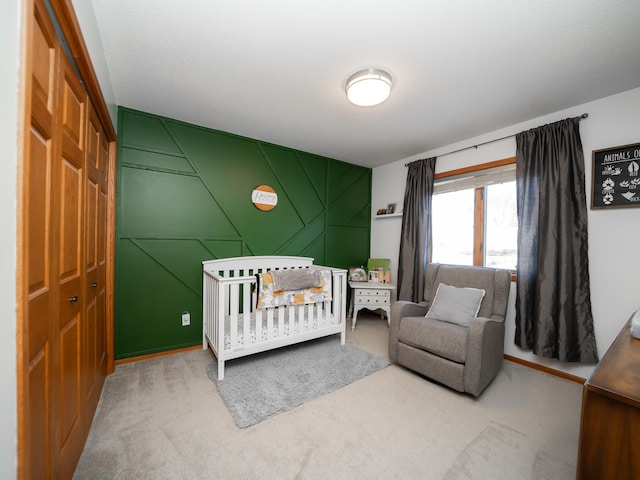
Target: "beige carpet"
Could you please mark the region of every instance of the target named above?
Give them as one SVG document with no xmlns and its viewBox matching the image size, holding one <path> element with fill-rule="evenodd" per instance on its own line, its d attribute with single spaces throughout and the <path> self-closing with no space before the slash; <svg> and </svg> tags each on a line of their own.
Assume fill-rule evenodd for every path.
<svg viewBox="0 0 640 480">
<path fill-rule="evenodd" d="M 582 386 L 506 361 L 495 380 L 478 400 L 449 390 L 394 364 L 336 391 L 243 430 L 236 427 L 205 369 L 212 357 L 211 351 L 198 350 L 120 366 L 107 380 L 89 437 L 74 478 L 79 479 L 503 479 L 574 479 L 576 463 Z M 360 348 L 386 357 L 387 324 L 377 316 L 365 313 L 359 319 L 355 333 L 348 328 L 348 342 Z"/>
</svg>

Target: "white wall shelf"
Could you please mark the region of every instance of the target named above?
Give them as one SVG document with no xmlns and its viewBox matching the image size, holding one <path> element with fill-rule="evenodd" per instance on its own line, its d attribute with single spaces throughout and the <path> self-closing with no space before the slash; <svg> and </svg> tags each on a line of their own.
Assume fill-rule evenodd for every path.
<svg viewBox="0 0 640 480">
<path fill-rule="evenodd" d="M 404 215 L 401 213 L 395 213 L 391 214 L 387 214 L 377 215 L 373 218 L 376 219 L 390 218 L 394 217 L 396 218 L 401 217 Z"/>
</svg>

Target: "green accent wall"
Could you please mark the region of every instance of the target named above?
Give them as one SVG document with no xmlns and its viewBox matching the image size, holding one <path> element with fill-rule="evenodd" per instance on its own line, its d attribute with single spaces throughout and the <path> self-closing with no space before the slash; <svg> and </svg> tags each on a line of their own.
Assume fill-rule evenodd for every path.
<svg viewBox="0 0 640 480">
<path fill-rule="evenodd" d="M 196 345 L 202 342 L 202 260 L 248 255 L 296 255 L 314 257 L 317 264 L 345 267 L 365 264 L 370 252 L 371 169 L 271 144 L 125 108 L 118 108 L 118 134 L 115 308 L 115 358 L 120 359 Z M 278 195 L 277 207 L 267 213 L 259 210 L 251 203 L 251 191 L 262 183 L 273 187 Z M 180 320 L 183 310 L 191 313 L 191 326 L 182 327 Z"/>
</svg>

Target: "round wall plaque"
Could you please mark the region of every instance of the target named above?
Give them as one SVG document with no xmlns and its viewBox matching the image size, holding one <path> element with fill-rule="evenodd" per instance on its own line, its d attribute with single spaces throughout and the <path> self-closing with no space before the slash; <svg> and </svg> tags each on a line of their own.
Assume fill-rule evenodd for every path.
<svg viewBox="0 0 640 480">
<path fill-rule="evenodd" d="M 278 197 L 273 188 L 267 185 L 260 185 L 253 190 L 251 198 L 253 203 L 259 210 L 264 211 L 269 211 L 273 209 L 277 205 Z"/>
</svg>

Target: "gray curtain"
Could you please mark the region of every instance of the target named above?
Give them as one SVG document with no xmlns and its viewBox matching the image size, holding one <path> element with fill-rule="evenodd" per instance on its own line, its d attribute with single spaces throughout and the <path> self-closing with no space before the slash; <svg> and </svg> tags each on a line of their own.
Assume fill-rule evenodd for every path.
<svg viewBox="0 0 640 480">
<path fill-rule="evenodd" d="M 576 117 L 517 134 L 516 173 L 518 221 L 518 244 L 515 343 L 521 347 L 532 350 L 534 354 L 567 362 L 593 363 L 598 361 L 591 306 L 588 259 L 587 207 L 585 185 L 584 160 L 579 128 L 580 118 Z"/>
<path fill-rule="evenodd" d="M 431 258 L 432 244 L 431 210 L 435 171 L 436 157 L 412 162 L 408 165 L 408 169 L 403 208 L 403 214 L 399 256 L 398 279 L 398 300 L 407 300 L 417 302 L 423 300 L 425 282 L 426 266 Z"/>
</svg>

